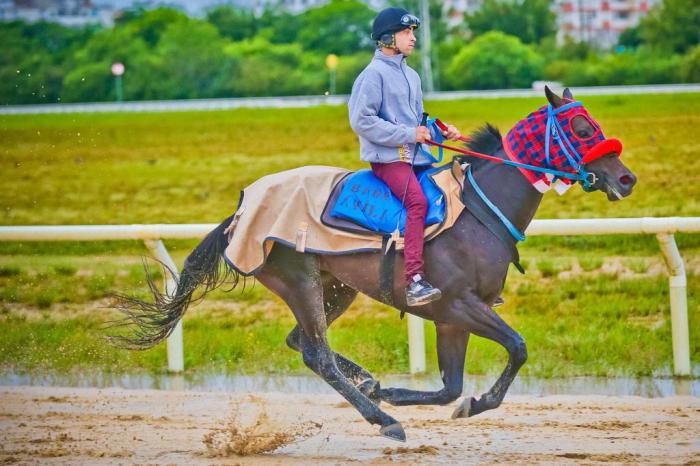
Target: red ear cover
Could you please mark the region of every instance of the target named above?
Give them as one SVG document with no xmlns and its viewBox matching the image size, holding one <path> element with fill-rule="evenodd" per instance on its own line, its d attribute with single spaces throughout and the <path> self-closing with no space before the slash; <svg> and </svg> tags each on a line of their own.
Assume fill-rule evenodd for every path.
<svg viewBox="0 0 700 466">
<path fill-rule="evenodd" d="M 603 156 L 613 153 L 620 157 L 622 152 L 623 146 L 620 140 L 613 138 L 609 138 L 600 142 L 591 148 L 583 157 L 583 164 L 589 163 Z"/>
</svg>

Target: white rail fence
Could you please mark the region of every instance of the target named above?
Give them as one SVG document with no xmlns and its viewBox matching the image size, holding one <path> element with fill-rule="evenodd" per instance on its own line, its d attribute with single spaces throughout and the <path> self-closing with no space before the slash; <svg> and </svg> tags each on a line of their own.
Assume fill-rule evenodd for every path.
<svg viewBox="0 0 700 466">
<path fill-rule="evenodd" d="M 71 103 L 14 105 L 0 105 L 0 115 L 71 113 L 135 112 L 209 111 L 224 110 L 240 108 L 302 108 L 323 105 L 345 105 L 350 95 L 313 95 L 302 96 L 194 99 L 150 101 Z M 668 84 L 662 85 L 595 86 L 585 87 L 571 87 L 575 96 L 603 95 L 631 95 L 642 94 L 695 93 L 700 92 L 700 84 Z M 445 91 L 428 93 L 424 96 L 427 101 L 439 101 L 463 99 L 487 99 L 543 97 L 543 89 L 513 89 L 458 91 Z"/>
<path fill-rule="evenodd" d="M 691 375 L 690 359 L 687 299 L 687 282 L 684 264 L 674 238 L 675 232 L 700 233 L 700 217 L 666 217 L 662 218 L 631 218 L 534 220 L 526 231 L 529 236 L 553 235 L 558 236 L 628 234 L 655 234 L 659 242 L 669 276 L 669 281 L 674 369 L 675 375 Z M 84 241 L 107 240 L 142 240 L 153 256 L 173 270 L 178 270 L 163 243 L 162 239 L 187 239 L 200 238 L 213 229 L 216 224 L 182 224 L 176 225 L 155 224 L 151 225 L 41 226 L 0 226 L 0 241 Z M 423 320 L 410 314 L 408 320 L 410 373 L 424 372 L 426 367 L 424 327 Z M 182 326 L 181 321 L 168 339 L 168 366 L 170 371 L 177 372 L 184 370 Z M 168 293 L 174 292 L 176 284 L 174 277 L 166 277 L 165 288 Z"/>
</svg>

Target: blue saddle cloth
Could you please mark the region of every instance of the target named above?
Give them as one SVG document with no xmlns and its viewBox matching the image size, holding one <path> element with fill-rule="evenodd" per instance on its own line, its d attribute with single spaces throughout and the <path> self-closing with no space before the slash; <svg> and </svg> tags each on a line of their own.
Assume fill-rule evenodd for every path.
<svg viewBox="0 0 700 466">
<path fill-rule="evenodd" d="M 406 220 L 406 209 L 385 183 L 375 176 L 371 170 L 367 169 L 355 172 L 343 180 L 340 194 L 335 198 L 335 203 L 329 206 L 331 217 L 347 220 L 378 233 L 390 234 L 398 228 L 403 236 Z M 419 174 L 418 179 L 428 203 L 428 208 L 426 216 L 426 226 L 443 222 L 445 215 L 445 201 L 443 192 L 438 188 L 430 175 L 442 167 L 438 167 L 426 170 Z"/>
</svg>

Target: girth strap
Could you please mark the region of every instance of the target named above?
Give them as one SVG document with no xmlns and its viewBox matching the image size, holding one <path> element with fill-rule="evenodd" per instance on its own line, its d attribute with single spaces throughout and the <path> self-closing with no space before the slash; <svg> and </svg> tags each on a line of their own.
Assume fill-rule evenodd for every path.
<svg viewBox="0 0 700 466">
<path fill-rule="evenodd" d="M 380 300 L 386 304 L 392 306 L 394 305 L 393 296 L 393 283 L 395 258 L 396 254 L 395 243 L 392 239 L 391 235 L 384 235 L 382 242 L 382 248 L 383 254 L 381 255 L 380 262 L 379 284 Z"/>
</svg>

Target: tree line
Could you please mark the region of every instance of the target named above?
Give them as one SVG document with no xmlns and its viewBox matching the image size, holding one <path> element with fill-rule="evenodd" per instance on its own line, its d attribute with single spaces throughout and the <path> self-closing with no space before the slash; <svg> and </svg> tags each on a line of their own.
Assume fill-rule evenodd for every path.
<svg viewBox="0 0 700 466">
<path fill-rule="evenodd" d="M 123 92 L 124 100 L 171 99 L 321 94 L 329 90 L 329 74 L 325 59 L 330 53 L 338 56 L 336 93 L 349 93 L 353 80 L 370 59 L 374 47 L 369 37 L 375 11 L 359 0 L 332 0 L 325 5 L 296 14 L 270 9 L 257 16 L 250 12 L 224 5 L 208 10 L 204 18 L 192 18 L 177 10 L 168 8 L 127 10 L 110 27 L 67 28 L 53 23 L 0 22 L 3 50 L 0 56 L 0 104 L 108 101 L 116 99 L 115 79 L 109 70 L 114 62 L 124 63 Z M 557 80 L 571 86 L 700 82 L 700 4 L 695 0 L 665 0 L 653 9 L 637 27 L 624 31 L 614 51 L 600 51 L 586 44 L 569 41 L 557 46 L 555 17 L 550 8 L 550 0 L 484 0 L 480 10 L 466 17 L 458 26 L 450 28 L 444 20 L 441 3 L 435 0 L 430 3 L 434 82 L 439 90 L 515 88 L 529 87 L 535 79 Z M 420 71 L 420 51 L 410 57 L 410 64 Z M 418 11 L 417 1 L 398 3 L 412 11 Z"/>
</svg>

